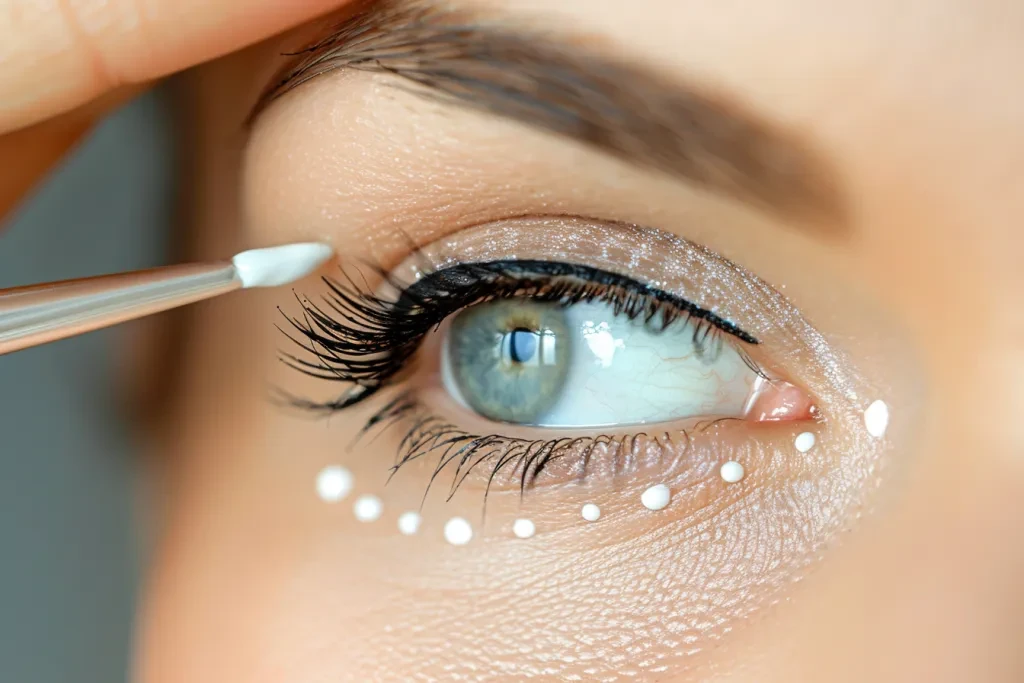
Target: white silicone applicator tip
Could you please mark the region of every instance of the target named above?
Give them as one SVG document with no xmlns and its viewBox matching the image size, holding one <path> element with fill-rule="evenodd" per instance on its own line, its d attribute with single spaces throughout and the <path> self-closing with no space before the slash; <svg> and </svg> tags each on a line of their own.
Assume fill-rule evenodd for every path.
<svg viewBox="0 0 1024 683">
<path fill-rule="evenodd" d="M 238 278 L 242 284 L 243 288 L 280 286 L 296 281 L 315 271 L 332 256 L 334 252 L 331 246 L 321 243 L 298 243 L 273 247 L 249 250 L 235 255 L 232 260 Z"/>
</svg>

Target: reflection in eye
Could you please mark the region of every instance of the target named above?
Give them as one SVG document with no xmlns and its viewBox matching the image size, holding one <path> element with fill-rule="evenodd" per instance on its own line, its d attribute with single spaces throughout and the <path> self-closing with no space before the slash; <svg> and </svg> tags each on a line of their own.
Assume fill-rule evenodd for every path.
<svg viewBox="0 0 1024 683">
<path fill-rule="evenodd" d="M 692 320 L 678 317 L 667 326 L 662 316 L 633 319 L 617 315 L 609 303 L 581 302 L 568 306 L 517 299 L 477 304 L 455 315 L 447 332 L 442 357 L 442 375 L 445 387 L 455 398 L 482 416 L 498 421 L 550 427 L 584 428 L 656 423 L 691 417 L 741 417 L 757 376 L 730 343 L 707 344 Z"/>
</svg>

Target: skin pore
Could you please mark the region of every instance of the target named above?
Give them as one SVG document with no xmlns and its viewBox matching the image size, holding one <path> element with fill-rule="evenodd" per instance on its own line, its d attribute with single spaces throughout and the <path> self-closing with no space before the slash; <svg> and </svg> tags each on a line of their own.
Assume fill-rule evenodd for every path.
<svg viewBox="0 0 1024 683">
<path fill-rule="evenodd" d="M 332 70 L 282 94 L 246 123 L 253 107 L 297 62 L 284 54 L 323 39 L 351 10 L 200 68 L 180 80 L 188 153 L 183 172 L 190 259 L 216 258 L 251 247 L 305 240 L 328 240 L 349 261 L 397 268 L 415 248 L 463 259 L 480 230 L 493 250 L 603 266 L 652 243 L 675 245 L 636 259 L 634 275 L 702 298 L 756 332 L 758 361 L 809 390 L 822 409 L 815 448 L 801 455 L 791 443 L 809 424 L 727 425 L 696 436 L 692 451 L 611 477 L 598 472 L 582 483 L 553 481 L 525 494 L 500 485 L 483 506 L 482 485 L 471 480 L 447 502 L 448 480 L 424 499 L 431 466 L 403 468 L 387 482 L 401 431 L 350 444 L 379 403 L 319 418 L 273 403 L 271 387 L 319 400 L 336 399 L 343 387 L 298 374 L 278 361 L 288 342 L 276 327 L 303 310 L 292 292 L 251 292 L 191 309 L 158 431 L 154 478 L 162 489 L 159 534 L 140 623 L 136 669 L 142 681 L 501 680 L 518 677 L 573 680 L 1018 680 L 1023 673 L 1015 653 L 1021 623 L 1022 520 L 1010 505 L 1022 494 L 1021 377 L 1019 239 L 1024 100 L 1011 86 L 1024 56 L 1024 9 L 1008 2 L 816 3 L 799 0 L 724 6 L 698 2 L 458 1 L 459 20 L 538 42 L 532 57 L 557 54 L 586 69 L 612 65 L 685 90 L 738 128 L 780 143 L 791 163 L 721 165 L 721 146 L 693 143 L 694 130 L 665 121 L 696 163 L 635 163 L 636 145 L 608 144 L 609 135 L 584 138 L 467 93 L 460 103 L 429 96 L 382 68 Z M 314 493 L 316 473 L 339 462 L 354 472 L 353 495 L 329 506 Z M 866 436 L 861 412 L 878 397 L 891 406 L 891 427 L 882 441 Z M 697 285 L 671 271 L 672 263 L 719 263 L 673 239 L 674 235 L 739 267 L 710 267 Z M 477 536 L 462 548 L 443 542 L 442 527 L 454 515 L 471 521 Z M 640 506 L 640 493 L 661 481 L 674 484 L 673 503 L 656 513 Z M 362 493 L 381 497 L 385 515 L 373 524 L 356 521 L 351 504 Z M 723 452 L 745 464 L 745 479 L 728 486 L 716 473 Z M 395 520 L 423 500 L 422 527 L 414 537 L 398 534 Z M 817 210 L 801 211 L 780 195 L 803 180 Z M 536 536 L 517 540 L 510 529 L 520 515 L 536 523 Z M 585 523 L 578 511 L 587 501 L 601 504 L 601 520 Z M 316 300 L 326 288 L 311 277 L 295 293 Z M 737 140 L 710 124 L 695 131 L 718 141 Z M 794 173 L 790 186 L 762 176 L 773 168 Z M 628 111 L 641 122 L 650 93 Z M 439 398 L 435 403 L 451 419 L 459 412 Z"/>
</svg>

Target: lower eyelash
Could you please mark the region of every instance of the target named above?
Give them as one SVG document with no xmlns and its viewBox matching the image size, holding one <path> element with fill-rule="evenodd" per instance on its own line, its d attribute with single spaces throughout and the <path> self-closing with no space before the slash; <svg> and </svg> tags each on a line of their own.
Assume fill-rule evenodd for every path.
<svg viewBox="0 0 1024 683">
<path fill-rule="evenodd" d="M 412 391 L 405 391 L 389 402 L 368 419 L 353 445 L 372 432 L 379 432 L 402 426 L 404 432 L 399 444 L 395 463 L 391 469 L 391 477 L 405 464 L 434 455 L 438 457 L 423 498 L 445 469 L 454 469 L 447 498 L 451 499 L 473 470 L 487 462 L 491 468 L 484 494 L 486 498 L 495 479 L 502 474 L 517 478 L 521 495 L 534 486 L 538 477 L 550 463 L 567 456 L 579 457 L 578 480 L 586 477 L 592 455 L 600 449 L 602 458 L 610 458 L 616 467 L 625 469 L 645 443 L 661 448 L 674 446 L 674 440 L 666 431 L 655 437 L 643 432 L 619 436 L 604 435 L 542 439 L 527 439 L 496 434 L 474 435 L 436 415 L 420 402 Z M 703 430 L 720 422 L 739 418 L 715 418 L 696 425 L 691 430 Z M 689 447 L 690 431 L 674 430 L 682 435 Z"/>
</svg>

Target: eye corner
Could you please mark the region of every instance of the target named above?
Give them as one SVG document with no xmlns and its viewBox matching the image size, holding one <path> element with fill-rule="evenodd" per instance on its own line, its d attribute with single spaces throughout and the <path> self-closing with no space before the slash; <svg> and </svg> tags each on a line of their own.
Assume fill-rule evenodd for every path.
<svg viewBox="0 0 1024 683">
<path fill-rule="evenodd" d="M 763 375 L 759 375 L 752 389 L 745 411 L 745 419 L 752 422 L 793 422 L 812 421 L 817 422 L 821 420 L 821 412 L 813 396 L 805 389 L 783 379 L 767 378 Z"/>
</svg>

